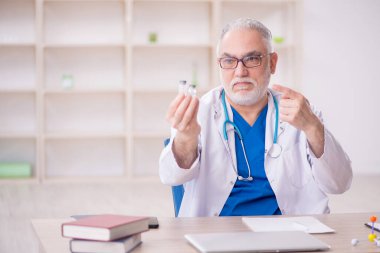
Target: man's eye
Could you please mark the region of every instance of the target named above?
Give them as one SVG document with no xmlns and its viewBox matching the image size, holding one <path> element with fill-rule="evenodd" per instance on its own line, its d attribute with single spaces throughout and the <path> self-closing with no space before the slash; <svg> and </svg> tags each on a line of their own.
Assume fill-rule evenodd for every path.
<svg viewBox="0 0 380 253">
<path fill-rule="evenodd" d="M 245 62 L 259 62 L 260 61 L 260 57 L 258 56 L 247 56 L 249 57 L 245 57 Z"/>
<path fill-rule="evenodd" d="M 225 64 L 231 64 L 235 63 L 236 59 L 232 58 L 224 58 L 223 61 Z"/>
</svg>

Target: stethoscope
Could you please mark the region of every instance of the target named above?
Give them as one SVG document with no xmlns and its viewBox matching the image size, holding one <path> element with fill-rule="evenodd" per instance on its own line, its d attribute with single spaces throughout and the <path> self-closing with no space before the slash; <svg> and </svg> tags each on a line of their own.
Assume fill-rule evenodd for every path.
<svg viewBox="0 0 380 253">
<path fill-rule="evenodd" d="M 230 120 L 227 109 L 225 98 L 225 93 L 224 88 L 221 95 L 222 99 L 222 103 L 225 116 L 225 120 L 223 124 L 223 132 L 224 138 L 227 143 L 227 146 L 231 157 L 231 152 L 228 144 L 227 125 L 229 124 L 233 126 L 234 131 L 238 136 L 242 147 L 243 153 L 248 170 L 248 177 L 244 177 L 238 174 L 237 169 L 233 163 L 233 167 L 238 177 L 238 180 L 248 181 L 252 181 L 254 179 L 251 175 L 251 169 L 247 157 L 245 147 L 241 133 L 238 127 L 234 122 Z M 279 114 L 278 104 L 277 100 L 273 95 L 271 91 L 269 90 L 273 98 L 275 109 L 275 126 L 274 131 L 273 144 L 269 151 L 268 150 L 268 155 L 273 158 L 278 158 L 282 151 L 281 145 L 277 143 L 278 132 Z"/>
</svg>

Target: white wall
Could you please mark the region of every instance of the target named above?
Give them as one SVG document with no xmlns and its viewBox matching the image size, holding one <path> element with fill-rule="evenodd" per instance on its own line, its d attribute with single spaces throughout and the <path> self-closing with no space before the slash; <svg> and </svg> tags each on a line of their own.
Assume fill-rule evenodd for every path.
<svg viewBox="0 0 380 253">
<path fill-rule="evenodd" d="M 380 82 L 380 1 L 376 0 L 304 0 L 304 54 L 303 79 L 301 90 L 318 108 L 322 109 L 327 126 L 344 147 L 351 159 L 355 173 L 380 173 L 380 112 L 379 108 Z"/>
</svg>

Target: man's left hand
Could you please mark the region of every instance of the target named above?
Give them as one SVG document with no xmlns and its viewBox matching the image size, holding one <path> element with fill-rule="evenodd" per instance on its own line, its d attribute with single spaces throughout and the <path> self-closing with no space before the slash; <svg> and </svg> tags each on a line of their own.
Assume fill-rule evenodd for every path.
<svg viewBox="0 0 380 253">
<path fill-rule="evenodd" d="M 323 125 L 319 119 L 312 111 L 309 103 L 307 99 L 301 94 L 289 88 L 279 85 L 273 85 L 273 90 L 280 92 L 282 94 L 281 99 L 279 102 L 279 110 L 280 120 L 287 122 L 305 133 L 312 150 L 317 158 L 322 156 L 324 147 L 324 129 Z"/>
</svg>

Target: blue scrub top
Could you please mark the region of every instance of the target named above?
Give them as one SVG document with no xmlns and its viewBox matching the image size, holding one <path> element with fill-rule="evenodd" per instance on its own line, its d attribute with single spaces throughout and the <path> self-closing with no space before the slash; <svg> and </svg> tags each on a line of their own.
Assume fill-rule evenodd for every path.
<svg viewBox="0 0 380 253">
<path fill-rule="evenodd" d="M 266 122 L 266 117 L 268 108 L 268 104 L 262 111 L 253 126 L 250 126 L 236 110 L 232 107 L 234 123 L 238 126 L 243 138 L 249 164 L 250 164 L 253 181 L 246 181 L 236 180 L 235 184 L 219 216 L 240 216 L 263 215 L 280 215 L 281 212 L 278 206 L 276 198 L 267 178 L 264 167 L 265 134 Z M 248 169 L 243 152 L 239 137 L 235 131 L 235 143 L 237 163 L 238 174 L 244 177 L 248 177 Z"/>
</svg>

